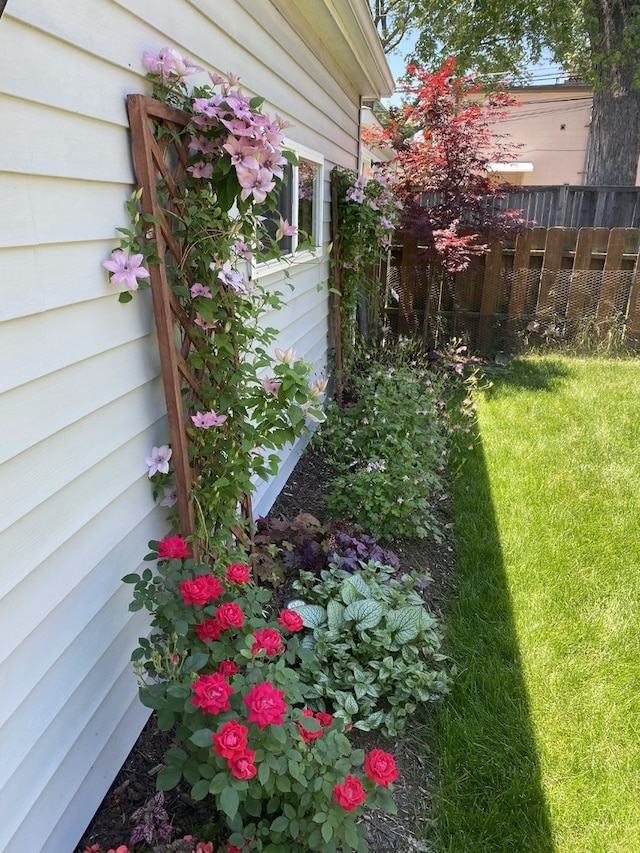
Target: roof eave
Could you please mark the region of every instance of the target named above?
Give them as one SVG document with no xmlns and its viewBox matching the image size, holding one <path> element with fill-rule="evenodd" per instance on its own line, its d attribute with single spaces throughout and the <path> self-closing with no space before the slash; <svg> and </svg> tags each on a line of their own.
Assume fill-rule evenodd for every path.
<svg viewBox="0 0 640 853">
<path fill-rule="evenodd" d="M 389 98 L 395 90 L 395 82 L 365 0 L 312 0 L 270 0 L 280 13 L 291 22 L 300 36 L 321 61 L 330 60 L 330 65 L 338 66 L 348 78 L 361 97 L 369 99 Z"/>
</svg>

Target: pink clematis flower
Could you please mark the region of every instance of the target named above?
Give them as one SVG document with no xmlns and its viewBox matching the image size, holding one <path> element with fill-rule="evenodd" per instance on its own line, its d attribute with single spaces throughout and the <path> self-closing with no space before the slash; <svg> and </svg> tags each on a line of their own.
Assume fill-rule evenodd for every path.
<svg viewBox="0 0 640 853">
<path fill-rule="evenodd" d="M 114 250 L 111 255 L 111 259 L 102 262 L 102 266 L 112 273 L 110 281 L 114 285 L 123 283 L 127 289 L 132 292 L 136 291 L 139 287 L 138 279 L 146 279 L 150 277 L 150 273 L 142 264 L 144 257 L 142 254 L 135 254 L 129 257 L 123 250 Z"/>
<path fill-rule="evenodd" d="M 297 227 L 289 224 L 288 220 L 284 219 L 280 216 L 278 228 L 276 232 L 276 241 L 280 240 L 285 236 L 294 236 L 297 232 Z"/>
<path fill-rule="evenodd" d="M 203 414 L 199 411 L 191 417 L 194 426 L 205 429 L 215 426 L 220 426 L 227 420 L 227 416 L 223 415 L 217 415 L 214 410 L 211 410 Z"/>
<path fill-rule="evenodd" d="M 254 200 L 258 203 L 264 202 L 268 193 L 274 189 L 275 183 L 272 179 L 272 174 L 268 169 L 249 170 L 238 166 L 236 170 L 239 182 L 242 188 L 241 197 L 243 201 L 247 199 L 252 195 Z"/>
<path fill-rule="evenodd" d="M 249 248 L 245 242 L 239 239 L 234 242 L 233 248 L 235 252 L 243 258 L 247 260 L 253 260 L 254 254 Z"/>
<path fill-rule="evenodd" d="M 183 56 L 173 48 L 163 47 L 157 55 L 150 52 L 143 53 L 143 64 L 150 74 L 159 75 L 165 84 L 175 81 L 180 82 L 187 76 L 204 70 L 201 66 L 196 66 L 188 56 Z"/>
<path fill-rule="evenodd" d="M 206 320 L 199 315 L 197 315 L 194 320 L 194 324 L 198 326 L 205 331 L 213 330 L 217 327 L 217 323 L 213 323 Z"/>
<path fill-rule="evenodd" d="M 280 388 L 282 383 L 276 379 L 270 378 L 265 378 L 261 380 L 261 384 L 264 390 L 269 394 L 277 397 Z"/>
<path fill-rule="evenodd" d="M 326 390 L 328 382 L 326 378 L 321 379 L 317 379 L 310 385 L 309 392 L 311 398 L 316 398 L 322 395 Z"/>
<path fill-rule="evenodd" d="M 230 119 L 221 118 L 220 121 L 230 132 L 234 137 L 251 137 L 255 136 L 255 128 L 253 124 L 241 119 L 234 118 Z"/>
<path fill-rule="evenodd" d="M 277 359 L 278 360 L 283 363 L 291 366 L 295 361 L 296 355 L 295 350 L 291 347 L 285 351 L 280 348 L 275 348 L 274 352 Z"/>
<path fill-rule="evenodd" d="M 257 157 L 259 166 L 266 169 L 279 179 L 283 179 L 283 171 L 282 166 L 286 164 L 286 159 L 282 156 L 279 148 L 275 148 L 269 145 L 269 147 L 260 149 Z"/>
<path fill-rule="evenodd" d="M 219 143 L 215 140 L 200 136 L 193 136 L 189 143 L 189 150 L 207 155 L 210 155 L 219 152 Z"/>
<path fill-rule="evenodd" d="M 230 154 L 232 164 L 236 167 L 242 167 L 248 169 L 257 170 L 259 167 L 257 157 L 258 149 L 252 146 L 247 144 L 245 140 L 230 135 L 222 147 L 226 151 Z"/>
</svg>

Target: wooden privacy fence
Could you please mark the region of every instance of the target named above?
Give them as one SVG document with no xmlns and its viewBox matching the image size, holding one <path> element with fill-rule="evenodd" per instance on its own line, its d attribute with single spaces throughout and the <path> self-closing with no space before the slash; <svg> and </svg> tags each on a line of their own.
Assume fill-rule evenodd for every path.
<svg viewBox="0 0 640 853">
<path fill-rule="evenodd" d="M 494 220 L 496 211 L 519 210 L 523 219 L 533 226 L 544 227 L 607 227 L 640 227 L 640 187 L 601 187 L 563 184 L 559 185 L 524 186 L 505 193 L 486 197 L 484 201 L 486 218 Z M 430 207 L 442 200 L 438 195 L 424 193 L 420 202 L 426 207 Z"/>
<path fill-rule="evenodd" d="M 420 335 L 428 347 L 452 337 L 464 338 L 474 350 L 489 355 L 499 351 L 511 352 L 529 343 L 570 341 L 580 335 L 602 338 L 612 334 L 632 348 L 640 349 L 640 269 L 638 263 L 640 228 L 546 228 L 537 227 L 523 231 L 512 239 L 492 239 L 488 255 L 475 261 L 468 270 L 455 274 L 444 273 L 441 267 L 429 264 L 416 241 L 405 234 L 400 245 L 394 248 L 388 278 L 388 292 L 398 298 L 388 297 L 387 317 L 392 329 L 402 335 Z"/>
</svg>

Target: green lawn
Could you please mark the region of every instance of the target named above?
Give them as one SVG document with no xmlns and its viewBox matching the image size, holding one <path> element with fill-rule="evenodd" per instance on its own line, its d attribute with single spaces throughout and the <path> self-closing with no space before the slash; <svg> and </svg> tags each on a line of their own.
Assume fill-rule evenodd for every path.
<svg viewBox="0 0 640 853">
<path fill-rule="evenodd" d="M 454 853 L 629 853 L 640 850 L 640 361 L 527 357 L 514 360 L 504 372 L 492 375 L 492 386 L 478 393 L 478 442 L 474 452 L 461 454 L 454 480 L 454 519 L 459 557 L 459 574 L 448 632 L 448 650 L 460 669 L 455 688 L 437 717 L 441 786 L 437 806 L 439 850 Z"/>
</svg>

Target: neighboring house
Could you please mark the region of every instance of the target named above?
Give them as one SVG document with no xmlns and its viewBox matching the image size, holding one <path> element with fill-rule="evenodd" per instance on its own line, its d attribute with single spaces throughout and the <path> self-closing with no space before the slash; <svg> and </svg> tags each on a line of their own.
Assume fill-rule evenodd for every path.
<svg viewBox="0 0 640 853">
<path fill-rule="evenodd" d="M 493 171 L 500 173 L 509 183 L 527 185 L 584 185 L 587 154 L 589 145 L 591 124 L 592 89 L 586 84 L 569 80 L 555 85 L 517 87 L 507 90 L 517 98 L 519 106 L 512 109 L 505 120 L 496 125 L 496 131 L 501 134 L 508 134 L 511 140 L 521 146 L 515 156 L 515 161 L 508 164 L 494 164 Z M 635 184 L 640 186 L 640 167 Z"/>
<path fill-rule="evenodd" d="M 519 105 L 511 109 L 505 119 L 496 125 L 496 133 L 507 135 L 507 142 L 512 142 L 520 146 L 511 162 L 493 164 L 492 171 L 497 173 L 512 184 L 533 185 L 583 184 L 591 114 L 592 94 L 590 87 L 582 83 L 565 82 L 556 84 L 524 87 L 515 87 L 507 90 L 517 99 Z"/>
<path fill-rule="evenodd" d="M 389 162 L 394 158 L 395 154 L 394 150 L 389 146 L 380 147 L 369 145 L 363 137 L 361 146 L 360 167 L 361 174 L 368 178 L 372 177 L 375 172 L 375 166 L 381 163 Z M 362 104 L 361 118 L 362 136 L 367 137 L 367 131 L 372 132 L 381 131 L 382 125 L 374 112 L 374 104 L 371 102 Z"/>
<path fill-rule="evenodd" d="M 364 0 L 82 0 L 9 0 L 0 20 L 0 96 L 3 134 L 0 146 L 0 413 L 2 429 L 0 483 L 0 849 L 5 853 L 71 853 L 149 714 L 140 704 L 129 656 L 145 626 L 144 618 L 127 610 L 131 591 L 120 578 L 139 567 L 149 541 L 166 533 L 165 518 L 152 500 L 144 459 L 151 447 L 169 439 L 149 293 L 139 294 L 131 305 L 120 305 L 100 264 L 117 244 L 115 228 L 126 225 L 125 203 L 134 185 L 125 97 L 129 92 L 151 93 L 141 63 L 142 54 L 169 44 L 209 70 L 238 73 L 246 90 L 266 97 L 265 109 L 291 120 L 288 138 L 320 170 L 318 251 L 292 266 L 290 305 L 272 320 L 281 330 L 278 345 L 293 348 L 324 372 L 328 346 L 329 174 L 335 164 L 357 170 L 361 100 L 390 96 L 395 86 Z M 288 455 L 279 478 L 257 494 L 256 512 L 266 512 L 299 455 L 299 446 Z M 276 286 L 283 279 L 281 266 L 263 271 Z"/>
</svg>

